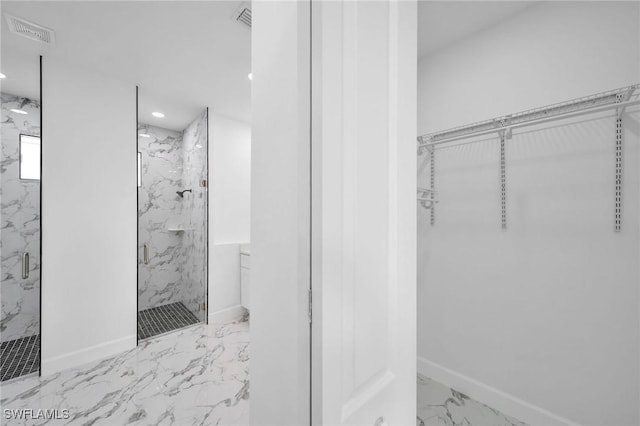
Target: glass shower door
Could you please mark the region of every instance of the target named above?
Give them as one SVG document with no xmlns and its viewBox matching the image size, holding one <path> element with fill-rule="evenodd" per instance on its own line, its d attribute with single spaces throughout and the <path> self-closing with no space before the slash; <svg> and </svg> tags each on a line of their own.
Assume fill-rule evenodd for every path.
<svg viewBox="0 0 640 426">
<path fill-rule="evenodd" d="M 206 110 L 189 122 L 170 126 L 146 109 L 147 101 L 142 101 L 139 113 L 138 136 L 138 305 L 138 340 L 157 336 L 207 320 L 207 199 L 207 178 L 208 114 Z"/>
<path fill-rule="evenodd" d="M 207 184 L 208 174 L 208 163 L 207 159 L 208 145 L 208 109 L 206 109 L 184 130 L 183 137 L 184 160 L 183 165 L 183 182 L 184 188 L 190 189 L 191 193 L 185 194 L 183 208 L 183 220 L 185 231 L 183 239 L 184 253 L 184 282 L 187 307 L 203 322 L 207 320 L 207 278 L 208 204 Z"/>
</svg>

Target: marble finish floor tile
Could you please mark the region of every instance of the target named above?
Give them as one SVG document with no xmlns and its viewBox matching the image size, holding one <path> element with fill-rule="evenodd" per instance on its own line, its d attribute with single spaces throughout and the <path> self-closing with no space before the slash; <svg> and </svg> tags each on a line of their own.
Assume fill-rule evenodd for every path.
<svg viewBox="0 0 640 426">
<path fill-rule="evenodd" d="M 496 410 L 472 399 L 429 378 L 418 375 L 417 382 L 417 426 L 438 426 L 442 425 L 451 426 L 526 426 L 526 424 L 503 414 Z"/>
<path fill-rule="evenodd" d="M 182 302 L 177 302 L 143 310 L 138 312 L 138 339 L 141 340 L 166 333 L 199 323 L 200 321 Z"/>
<path fill-rule="evenodd" d="M 2 423 L 12 425 L 174 425 L 249 425 L 249 321 L 244 319 L 215 326 L 203 324 L 184 329 L 168 335 L 150 339 L 140 343 L 138 347 L 114 357 L 43 377 L 27 377 L 0 385 L 0 404 L 2 408 Z M 30 410 L 30 417 L 37 417 L 39 410 L 57 410 L 57 419 L 35 418 L 6 420 L 6 410 Z"/>
<path fill-rule="evenodd" d="M 26 337 L 12 340 L 1 343 L 0 348 L 1 352 L 0 357 L 0 381 L 10 380 L 19 377 L 39 371 L 40 357 L 40 335 L 34 335 Z"/>
</svg>

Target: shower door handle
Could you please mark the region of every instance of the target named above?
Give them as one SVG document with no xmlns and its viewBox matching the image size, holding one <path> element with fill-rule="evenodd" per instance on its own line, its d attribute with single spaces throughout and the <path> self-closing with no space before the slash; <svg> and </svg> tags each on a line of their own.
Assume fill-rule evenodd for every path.
<svg viewBox="0 0 640 426">
<path fill-rule="evenodd" d="M 144 264 L 148 264 L 149 262 L 149 249 L 147 244 L 144 244 L 143 251 L 143 260 Z"/>
<path fill-rule="evenodd" d="M 28 252 L 24 252 L 22 258 L 22 279 L 28 279 L 29 277 L 29 254 Z"/>
</svg>

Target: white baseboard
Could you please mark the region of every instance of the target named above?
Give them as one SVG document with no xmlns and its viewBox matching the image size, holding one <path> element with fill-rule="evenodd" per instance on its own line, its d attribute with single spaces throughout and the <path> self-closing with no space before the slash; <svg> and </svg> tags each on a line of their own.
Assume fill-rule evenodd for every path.
<svg viewBox="0 0 640 426">
<path fill-rule="evenodd" d="M 540 425 L 549 426 L 564 425 L 577 426 L 578 424 L 525 401 L 466 376 L 423 358 L 418 357 L 417 368 L 419 374 L 430 378 L 462 393 L 477 401 L 487 405 L 532 426 Z"/>
<path fill-rule="evenodd" d="M 79 366 L 102 359 L 111 357 L 118 354 L 136 347 L 137 343 L 137 338 L 135 334 L 129 336 L 92 346 L 69 353 L 50 358 L 46 358 L 42 360 L 41 371 L 42 376 L 52 374 L 67 369 Z"/>
<path fill-rule="evenodd" d="M 239 318 L 243 316 L 247 313 L 246 309 L 240 305 L 235 305 L 221 310 L 209 313 L 209 323 L 217 324 L 222 323 L 228 322 Z"/>
</svg>

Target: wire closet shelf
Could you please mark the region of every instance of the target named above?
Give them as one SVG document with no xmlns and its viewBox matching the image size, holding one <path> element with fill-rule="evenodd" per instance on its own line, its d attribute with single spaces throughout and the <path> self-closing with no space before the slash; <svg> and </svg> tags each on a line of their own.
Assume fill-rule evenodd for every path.
<svg viewBox="0 0 640 426">
<path fill-rule="evenodd" d="M 419 147 L 434 146 L 459 140 L 531 125 L 540 124 L 550 121 L 591 113 L 622 108 L 640 103 L 640 84 L 625 87 L 563 102 L 508 115 L 423 135 L 418 137 Z"/>
<path fill-rule="evenodd" d="M 506 174 L 505 141 L 511 138 L 514 129 L 537 125 L 584 115 L 615 110 L 616 127 L 615 142 L 615 192 L 616 196 L 615 217 L 615 231 L 621 231 L 622 201 L 622 166 L 623 162 L 622 115 L 627 107 L 640 104 L 640 83 L 624 87 L 538 108 L 528 110 L 491 119 L 423 135 L 418 137 L 418 155 L 429 152 L 430 172 L 430 184 L 428 188 L 423 187 L 418 189 L 418 202 L 424 208 L 430 210 L 431 224 L 435 225 L 435 205 L 439 202 L 435 185 L 435 152 L 438 147 L 454 142 L 486 135 L 496 134 L 500 140 L 500 156 L 501 180 L 500 184 L 502 211 L 502 228 L 506 230 Z M 477 142 L 472 139 L 469 143 Z"/>
</svg>

